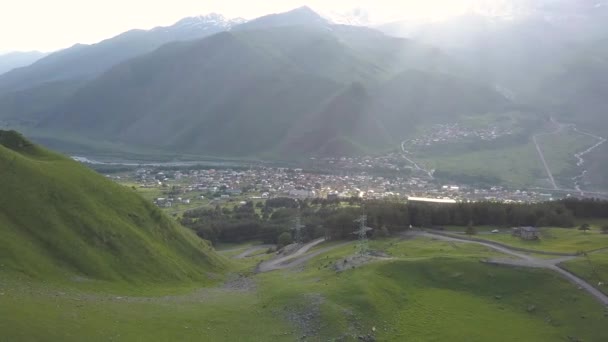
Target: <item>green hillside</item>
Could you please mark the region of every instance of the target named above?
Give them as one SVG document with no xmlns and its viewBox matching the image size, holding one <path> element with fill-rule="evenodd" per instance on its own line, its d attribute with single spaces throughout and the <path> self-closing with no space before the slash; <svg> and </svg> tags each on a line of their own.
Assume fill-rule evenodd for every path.
<svg viewBox="0 0 608 342">
<path fill-rule="evenodd" d="M 208 244 L 172 221 L 153 205 L 132 191 L 105 178 L 69 159 L 36 146 L 14 131 L 0 131 L 0 187 L 2 194 L 0 198 L 0 272 L 16 273 L 39 279 L 67 279 L 77 278 L 95 280 L 140 282 L 205 281 L 207 272 L 223 268 L 223 259 L 217 256 Z"/>
</svg>

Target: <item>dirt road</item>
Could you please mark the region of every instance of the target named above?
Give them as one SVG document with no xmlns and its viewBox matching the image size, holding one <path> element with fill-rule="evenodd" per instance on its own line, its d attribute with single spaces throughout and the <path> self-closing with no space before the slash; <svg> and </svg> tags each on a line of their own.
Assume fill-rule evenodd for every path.
<svg viewBox="0 0 608 342">
<path fill-rule="evenodd" d="M 274 245 L 267 244 L 269 245 L 260 245 L 251 247 L 247 249 L 240 254 L 234 257 L 234 259 L 242 259 L 246 258 L 255 253 L 261 250 L 268 249 L 274 247 Z"/>
<path fill-rule="evenodd" d="M 286 265 L 291 264 L 297 261 L 296 259 L 302 256 L 314 247 L 324 242 L 325 242 L 325 238 L 321 238 L 310 242 L 304 245 L 297 250 L 293 253 L 288 255 L 272 259 L 261 263 L 257 268 L 257 272 L 266 272 L 274 270 L 286 268 Z"/>
<path fill-rule="evenodd" d="M 444 241 L 452 241 L 478 244 L 493 249 L 502 253 L 517 257 L 518 259 L 491 259 L 487 261 L 488 263 L 522 267 L 542 268 L 551 270 L 558 273 L 590 294 L 597 300 L 604 305 L 608 306 L 608 297 L 603 293 L 584 280 L 573 274 L 559 267 L 560 263 L 577 258 L 575 257 L 562 257 L 548 260 L 536 258 L 529 255 L 487 242 L 480 242 L 434 234 L 426 232 L 416 232 L 415 235 L 428 237 Z"/>
</svg>

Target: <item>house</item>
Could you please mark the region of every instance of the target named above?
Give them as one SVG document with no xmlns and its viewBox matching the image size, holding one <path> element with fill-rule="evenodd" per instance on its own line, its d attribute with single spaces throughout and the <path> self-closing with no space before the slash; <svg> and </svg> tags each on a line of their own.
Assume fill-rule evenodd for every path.
<svg viewBox="0 0 608 342">
<path fill-rule="evenodd" d="M 517 227 L 516 228 L 512 228 L 512 236 L 520 237 L 521 239 L 526 240 L 535 240 L 539 239 L 539 233 L 536 227 Z"/>
<path fill-rule="evenodd" d="M 315 191 L 305 190 L 293 190 L 289 191 L 289 196 L 291 197 L 303 199 L 306 198 L 314 198 L 316 194 Z"/>
<path fill-rule="evenodd" d="M 327 194 L 327 199 L 330 200 L 338 200 L 339 198 L 339 193 L 337 192 L 331 192 Z"/>
</svg>

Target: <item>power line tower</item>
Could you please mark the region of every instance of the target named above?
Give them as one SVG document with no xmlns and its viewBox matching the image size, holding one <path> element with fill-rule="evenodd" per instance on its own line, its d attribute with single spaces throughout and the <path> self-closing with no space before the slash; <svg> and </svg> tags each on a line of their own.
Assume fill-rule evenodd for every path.
<svg viewBox="0 0 608 342">
<path fill-rule="evenodd" d="M 302 230 L 305 226 L 301 224 L 301 219 L 300 215 L 297 215 L 293 221 L 293 223 L 291 229 L 294 233 L 294 242 L 298 244 L 301 244 L 303 239 L 302 234 Z"/>
<path fill-rule="evenodd" d="M 352 234 L 358 235 L 358 248 L 360 254 L 365 254 L 369 250 L 367 234 L 369 231 L 373 230 L 373 228 L 366 226 L 367 222 L 367 215 L 362 215 L 358 218 L 354 222 L 358 223 L 358 229 Z"/>
</svg>

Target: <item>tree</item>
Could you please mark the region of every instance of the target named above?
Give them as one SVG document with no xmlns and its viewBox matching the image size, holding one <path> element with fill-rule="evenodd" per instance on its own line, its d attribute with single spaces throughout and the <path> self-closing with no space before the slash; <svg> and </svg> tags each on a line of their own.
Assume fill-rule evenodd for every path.
<svg viewBox="0 0 608 342">
<path fill-rule="evenodd" d="M 278 238 L 278 243 L 279 247 L 283 247 L 288 245 L 292 243 L 293 241 L 291 234 L 288 232 L 283 232 Z"/>
<path fill-rule="evenodd" d="M 578 229 L 586 233 L 587 231 L 591 230 L 591 228 L 589 224 L 585 223 L 581 225 Z"/>
<path fill-rule="evenodd" d="M 476 235 L 477 233 L 477 232 L 474 226 L 472 221 L 469 221 L 469 223 L 465 232 L 468 235 Z"/>
<path fill-rule="evenodd" d="M 373 238 L 375 238 L 375 239 L 388 237 L 390 235 L 389 231 L 386 226 L 383 226 L 379 229 L 374 230 L 373 234 Z"/>
<path fill-rule="evenodd" d="M 604 225 L 601 229 L 602 234 L 608 234 L 608 225 Z"/>
</svg>

